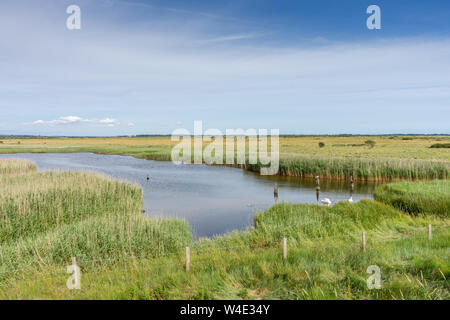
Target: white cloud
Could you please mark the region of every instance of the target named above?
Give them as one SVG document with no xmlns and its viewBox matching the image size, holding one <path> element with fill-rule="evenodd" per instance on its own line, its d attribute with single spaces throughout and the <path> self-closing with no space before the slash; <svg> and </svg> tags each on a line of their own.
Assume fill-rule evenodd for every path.
<svg viewBox="0 0 450 320">
<path fill-rule="evenodd" d="M 46 121 L 42 120 L 37 120 L 32 123 L 34 125 L 67 125 L 81 123 L 89 123 L 105 125 L 109 127 L 112 127 L 121 123 L 116 120 L 111 118 L 99 119 L 89 119 L 83 118 L 76 116 L 67 116 L 65 117 L 61 117 L 57 119 L 53 120 Z"/>
<path fill-rule="evenodd" d="M 69 116 L 65 117 L 61 117 L 58 119 L 47 121 L 42 120 L 38 120 L 32 123 L 37 125 L 46 124 L 56 125 L 63 124 L 70 124 L 82 122 L 88 122 L 88 119 L 83 119 L 79 117 L 75 116 Z"/>
<path fill-rule="evenodd" d="M 102 119 L 98 121 L 99 123 L 109 125 L 113 125 L 120 124 L 117 120 L 109 118 L 104 118 L 106 119 Z"/>
</svg>

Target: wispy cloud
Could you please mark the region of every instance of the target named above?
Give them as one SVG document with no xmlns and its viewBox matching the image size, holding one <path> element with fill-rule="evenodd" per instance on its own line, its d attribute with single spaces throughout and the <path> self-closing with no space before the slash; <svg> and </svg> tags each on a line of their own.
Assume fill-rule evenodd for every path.
<svg viewBox="0 0 450 320">
<path fill-rule="evenodd" d="M 89 119 L 83 118 L 76 116 L 64 116 L 66 117 L 61 117 L 57 119 L 47 121 L 43 120 L 37 120 L 32 123 L 34 125 L 69 125 L 83 123 L 101 124 L 102 125 L 112 127 L 120 124 L 120 122 L 115 119 L 110 118 L 100 119 Z"/>
<path fill-rule="evenodd" d="M 203 43 L 201 44 L 211 43 L 226 42 L 230 41 L 245 40 L 264 36 L 269 34 L 257 33 L 248 33 L 244 34 L 235 34 L 218 37 L 204 40 L 200 40 L 196 42 L 199 43 Z"/>
</svg>

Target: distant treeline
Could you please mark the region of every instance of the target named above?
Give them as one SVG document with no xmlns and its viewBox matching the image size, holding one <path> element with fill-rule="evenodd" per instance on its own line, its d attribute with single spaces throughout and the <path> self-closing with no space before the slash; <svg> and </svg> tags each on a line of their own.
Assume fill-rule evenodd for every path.
<svg viewBox="0 0 450 320">
<path fill-rule="evenodd" d="M 389 137 L 393 139 L 397 137 L 404 137 L 403 139 L 407 140 L 407 137 L 439 137 L 446 136 L 450 137 L 450 134 L 283 134 L 279 137 L 364 137 L 368 136 L 375 137 Z M 52 136 L 30 135 L 0 135 L 0 139 L 40 139 L 63 138 L 131 138 L 136 137 L 136 138 L 159 137 L 170 137 L 172 134 L 140 134 L 138 135 L 129 135 L 107 136 Z"/>
</svg>

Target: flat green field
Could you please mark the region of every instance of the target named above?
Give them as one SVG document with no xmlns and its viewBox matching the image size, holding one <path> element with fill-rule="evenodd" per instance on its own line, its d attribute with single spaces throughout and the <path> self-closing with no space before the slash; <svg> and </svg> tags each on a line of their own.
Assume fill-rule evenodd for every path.
<svg viewBox="0 0 450 320">
<path fill-rule="evenodd" d="M 413 215 L 377 201 L 364 200 L 357 203 L 340 202 L 331 207 L 302 204 L 296 205 L 281 203 L 255 216 L 255 227 L 243 232 L 236 232 L 213 239 L 201 239 L 194 242 L 186 221 L 174 219 L 146 219 L 141 216 L 142 192 L 138 187 L 94 174 L 57 172 L 39 173 L 31 162 L 13 160 L 0 160 L 0 205 L 2 216 L 0 223 L 0 299 L 303 299 L 450 299 L 450 234 L 448 214 L 435 214 L 436 206 L 424 207 Z M 450 179 L 436 184 L 431 183 L 425 188 L 416 188 L 399 184 L 382 191 L 386 193 L 396 189 L 419 190 L 423 199 L 440 197 L 450 185 Z M 69 290 L 66 285 L 69 276 L 66 272 L 72 257 L 76 257 L 82 273 L 80 290 Z M 379 266 L 381 273 L 381 289 L 369 289 L 367 268 L 372 265 Z M 191 272 L 185 271 L 185 247 L 191 247 Z M 287 238 L 287 259 L 283 259 L 282 238 Z M 366 236 L 366 251 L 362 249 L 362 231 Z M 428 224 L 432 225 L 432 240 L 428 238 Z"/>
<path fill-rule="evenodd" d="M 348 179 L 352 175 L 355 179 L 376 180 L 421 179 L 447 179 L 450 174 L 450 148 L 429 148 L 437 143 L 444 145 L 450 142 L 450 136 L 416 136 L 412 137 L 398 136 L 363 137 L 357 136 L 318 136 L 316 137 L 280 137 L 279 145 L 280 149 L 280 175 L 307 177 L 318 175 L 325 178 Z M 158 160 L 170 160 L 172 147 L 177 144 L 168 137 L 125 138 L 75 138 L 21 139 L 9 138 L 0 139 L 0 153 L 41 152 L 89 152 L 109 154 L 131 155 L 140 158 Z M 262 165 L 248 165 L 246 169 L 258 171 Z M 321 141 L 325 146 L 318 146 Z M 366 143 L 369 139 L 374 143 Z"/>
</svg>

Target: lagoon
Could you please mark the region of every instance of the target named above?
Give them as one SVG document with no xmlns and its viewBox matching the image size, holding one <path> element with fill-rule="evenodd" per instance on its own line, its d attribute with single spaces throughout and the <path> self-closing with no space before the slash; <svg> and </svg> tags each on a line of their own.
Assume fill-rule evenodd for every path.
<svg viewBox="0 0 450 320">
<path fill-rule="evenodd" d="M 169 161 L 158 161 L 139 159 L 130 156 L 104 155 L 89 153 L 44 153 L 40 154 L 22 153 L 0 155 L 0 159 L 26 159 L 36 163 L 40 171 L 53 170 L 92 171 L 140 185 L 143 189 L 145 214 L 152 217 L 174 217 L 186 219 L 191 226 L 195 237 L 211 237 L 235 230 L 243 230 L 253 225 L 253 216 L 255 212 L 264 210 L 278 202 L 301 203 L 317 203 L 314 180 L 291 177 L 271 176 L 260 176 L 259 174 L 232 167 L 188 164 L 176 165 Z M 325 181 L 321 180 L 320 199 L 329 198 L 334 203 L 348 200 L 350 196 L 349 183 L 344 181 Z M 356 182 L 353 194 L 353 201 L 373 198 L 374 183 Z M 275 200 L 273 189 L 277 183 L 279 187 L 279 197 Z"/>
</svg>

